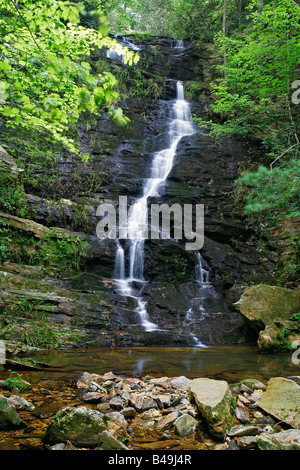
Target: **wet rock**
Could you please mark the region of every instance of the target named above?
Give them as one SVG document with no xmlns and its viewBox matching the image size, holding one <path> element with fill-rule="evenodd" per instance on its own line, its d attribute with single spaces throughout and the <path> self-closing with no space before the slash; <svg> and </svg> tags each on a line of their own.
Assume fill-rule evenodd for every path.
<svg viewBox="0 0 300 470">
<path fill-rule="evenodd" d="M 35 406 L 30 402 L 23 397 L 18 395 L 12 395 L 8 397 L 7 396 L 7 401 L 18 410 L 22 410 L 31 411 L 35 409 Z"/>
<path fill-rule="evenodd" d="M 242 407 L 237 406 L 235 410 L 235 415 L 238 420 L 242 423 L 244 423 L 244 424 L 249 422 L 249 413 L 247 409 Z"/>
<path fill-rule="evenodd" d="M 128 424 L 123 414 L 116 411 L 114 411 L 106 414 L 106 416 L 108 416 L 113 419 L 120 422 L 126 429 L 128 425 Z"/>
<path fill-rule="evenodd" d="M 226 429 L 231 428 L 233 424 L 233 417 L 231 413 L 232 395 L 227 382 L 204 378 L 191 380 L 190 387 L 190 391 L 195 400 L 198 409 L 207 422 L 211 433 L 217 438 L 223 438 L 226 434 Z"/>
<path fill-rule="evenodd" d="M 228 436 L 233 437 L 253 436 L 254 436 L 258 434 L 258 427 L 253 425 L 238 425 L 233 427 L 227 432 Z"/>
<path fill-rule="evenodd" d="M 84 372 L 78 375 L 79 376 L 74 377 L 73 382 L 75 382 L 78 389 L 79 388 L 85 388 L 95 381 L 101 379 L 101 376 L 100 376 L 96 374 L 91 374 L 87 372 Z"/>
<path fill-rule="evenodd" d="M 258 341 L 258 345 L 261 350 L 271 351 L 277 349 L 278 344 L 278 340 L 282 340 L 280 332 L 276 326 L 276 322 L 281 322 L 288 321 L 289 318 L 300 310 L 300 289 L 289 289 L 280 287 L 260 284 L 262 285 L 251 286 L 243 293 L 239 301 L 234 304 L 235 306 L 253 329 L 260 331 Z M 294 330 L 294 326 L 290 321 L 288 330 Z M 291 341 L 285 338 L 286 346 Z M 297 332 L 297 324 L 294 331 Z"/>
<path fill-rule="evenodd" d="M 300 428 L 300 385 L 293 381 L 282 377 L 278 377 L 274 378 L 271 378 L 268 383 L 266 392 L 259 402 L 259 407 L 276 418 L 296 428 Z"/>
<path fill-rule="evenodd" d="M 243 392 L 244 392 L 248 394 L 252 394 L 253 393 L 253 389 L 249 387 L 243 383 L 242 383 L 240 387 L 240 391 Z"/>
<path fill-rule="evenodd" d="M 277 433 L 269 434 L 271 433 L 264 433 L 260 434 L 257 438 L 257 444 L 260 450 L 300 450 L 300 430 L 296 429 L 291 429 Z"/>
<path fill-rule="evenodd" d="M 157 404 L 160 409 L 167 408 L 170 406 L 171 406 L 171 395 L 169 394 L 159 394 L 157 395 L 152 395 L 153 399 L 155 400 Z"/>
<path fill-rule="evenodd" d="M 120 397 L 116 396 L 109 401 L 109 403 L 110 407 L 116 410 L 122 410 L 122 409 L 124 405 L 123 401 Z"/>
<path fill-rule="evenodd" d="M 129 400 L 130 403 L 137 411 L 142 412 L 152 408 L 158 408 L 157 402 L 152 398 L 142 394 L 131 394 Z"/>
<path fill-rule="evenodd" d="M 98 392 L 88 392 L 82 395 L 82 400 L 86 402 L 95 403 L 99 402 L 103 398 L 103 394 Z"/>
<path fill-rule="evenodd" d="M 121 412 L 123 416 L 124 416 L 126 420 L 128 419 L 132 419 L 136 416 L 136 412 L 135 408 L 131 407 L 125 407 L 127 408 L 123 408 Z"/>
<path fill-rule="evenodd" d="M 0 397 L 0 429 L 8 429 L 25 426 L 25 424 L 22 420 L 15 407 L 9 403 L 7 399 L 5 397 L 1 396 Z"/>
<path fill-rule="evenodd" d="M 198 425 L 198 423 L 193 417 L 188 414 L 183 414 L 175 420 L 174 425 L 174 429 L 175 433 L 181 437 L 191 434 L 195 432 Z"/>
<path fill-rule="evenodd" d="M 111 411 L 111 407 L 110 407 L 109 403 L 101 403 L 97 405 L 97 410 L 101 411 L 100 412 L 105 414 Z"/>
<path fill-rule="evenodd" d="M 215 445 L 214 450 L 220 451 L 221 450 L 226 450 L 228 449 L 228 445 L 225 443 L 221 443 L 223 444 L 219 444 Z"/>
<path fill-rule="evenodd" d="M 248 379 L 244 379 L 239 383 L 242 384 L 243 384 L 247 386 L 251 389 L 256 390 L 260 390 L 264 391 L 266 390 L 266 386 L 264 383 L 257 379 L 251 378 L 246 378 Z"/>
<path fill-rule="evenodd" d="M 118 377 L 110 371 L 111 372 L 105 373 L 103 377 L 106 382 L 106 380 L 110 380 L 112 381 L 117 380 Z"/>
<path fill-rule="evenodd" d="M 157 430 L 161 431 L 169 429 L 173 424 L 175 420 L 176 420 L 178 416 L 178 414 L 177 410 L 166 415 L 159 420 L 157 424 Z"/>
<path fill-rule="evenodd" d="M 65 442 L 70 441 L 75 445 L 81 447 L 95 447 L 98 443 L 99 434 L 107 429 L 107 425 L 103 419 L 103 415 L 98 411 L 81 406 L 76 408 L 72 407 L 66 407 L 60 410 L 55 416 L 53 420 L 49 425 L 43 438 L 43 441 L 50 444 Z"/>
<path fill-rule="evenodd" d="M 171 380 L 171 384 L 173 388 L 183 390 L 188 390 L 190 382 L 191 381 L 184 376 L 179 376 L 181 377 L 173 378 L 175 379 Z"/>
<path fill-rule="evenodd" d="M 257 437 L 255 436 L 243 436 L 245 437 L 241 437 L 237 438 L 237 444 L 240 449 L 246 450 L 253 449 L 257 447 Z"/>
<path fill-rule="evenodd" d="M 59 443 L 52 446 L 49 446 L 49 450 L 57 450 L 62 451 L 60 450 L 65 450 L 65 444 L 63 443 Z"/>
<path fill-rule="evenodd" d="M 129 450 L 129 448 L 122 442 L 108 432 L 104 431 L 100 434 L 99 439 L 100 449 L 105 450 Z"/>
<path fill-rule="evenodd" d="M 300 385 L 300 376 L 288 376 L 287 379 L 292 380 L 299 385 Z"/>
</svg>

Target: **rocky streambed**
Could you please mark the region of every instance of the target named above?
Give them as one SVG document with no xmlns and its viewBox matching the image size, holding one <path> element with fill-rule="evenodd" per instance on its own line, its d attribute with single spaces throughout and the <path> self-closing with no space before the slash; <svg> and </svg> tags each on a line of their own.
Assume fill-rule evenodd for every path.
<svg viewBox="0 0 300 470">
<path fill-rule="evenodd" d="M 238 383 L 230 384 L 223 380 L 204 378 L 189 379 L 185 376 L 173 377 L 157 377 L 147 376 L 140 378 L 116 375 L 112 372 L 107 372 L 102 375 L 84 372 L 67 381 L 55 381 L 45 378 L 34 385 L 23 380 L 20 374 L 15 372 L 0 382 L 0 450 L 103 450 L 128 451 L 149 450 L 162 451 L 231 450 L 300 450 L 300 376 L 276 377 L 265 383 L 255 378 L 244 379 Z"/>
</svg>

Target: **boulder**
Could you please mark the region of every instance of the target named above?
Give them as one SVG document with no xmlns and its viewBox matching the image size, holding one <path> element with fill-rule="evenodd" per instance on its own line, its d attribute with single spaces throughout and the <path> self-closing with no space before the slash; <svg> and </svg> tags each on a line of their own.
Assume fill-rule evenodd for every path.
<svg viewBox="0 0 300 470">
<path fill-rule="evenodd" d="M 78 407 L 66 407 L 61 409 L 55 416 L 53 420 L 49 425 L 43 438 L 44 442 L 51 444 L 69 441 L 76 446 L 81 447 L 96 447 L 99 443 L 99 436 L 105 431 L 111 435 L 115 439 L 127 437 L 127 432 L 119 421 L 116 426 L 113 419 L 109 417 L 104 417 L 104 415 L 98 411 L 82 406 Z"/>
<path fill-rule="evenodd" d="M 20 416 L 16 410 L 16 408 L 8 402 L 5 397 L 1 396 L 0 399 L 0 429 L 8 429 L 25 426 L 25 425 Z"/>
<path fill-rule="evenodd" d="M 291 429 L 273 434 L 267 432 L 263 433 L 258 436 L 256 441 L 259 449 L 264 450 L 300 450 L 300 430 L 296 429 Z"/>
<path fill-rule="evenodd" d="M 191 380 L 190 387 L 190 392 L 196 403 L 198 410 L 207 421 L 211 434 L 217 438 L 224 438 L 227 430 L 233 426 L 233 417 L 231 413 L 231 409 L 233 398 L 228 383 L 225 381 L 216 380 L 205 378 L 200 378 Z"/>
<path fill-rule="evenodd" d="M 274 286 L 259 284 L 246 289 L 238 301 L 234 305 L 244 318 L 252 329 L 259 331 L 259 335 L 257 343 L 260 350 L 269 351 L 281 349 L 285 349 L 294 341 L 300 339 L 300 333 L 299 320 L 293 317 L 296 313 L 300 311 L 300 289 L 291 289 Z"/>
<path fill-rule="evenodd" d="M 244 291 L 239 301 L 234 304 L 235 306 L 253 329 L 260 330 L 273 323 L 277 320 L 282 320 L 287 319 L 300 310 L 300 289 L 295 290 L 286 288 L 261 284 L 261 285 L 252 286 Z"/>
<path fill-rule="evenodd" d="M 269 380 L 266 391 L 259 402 L 259 407 L 276 418 L 295 428 L 300 429 L 300 386 L 292 380 L 280 377 L 276 377 Z"/>
</svg>

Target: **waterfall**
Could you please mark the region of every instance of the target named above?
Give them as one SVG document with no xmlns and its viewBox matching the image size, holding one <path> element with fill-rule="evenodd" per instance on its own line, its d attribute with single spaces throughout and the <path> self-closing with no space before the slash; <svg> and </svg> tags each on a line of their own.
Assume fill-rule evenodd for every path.
<svg viewBox="0 0 300 470">
<path fill-rule="evenodd" d="M 195 275 L 197 282 L 204 286 L 209 284 L 209 270 L 204 268 L 203 265 L 203 259 L 200 252 L 196 254 L 197 258 L 197 262 L 195 270 Z"/>
<path fill-rule="evenodd" d="M 125 37 L 115 37 L 118 43 L 124 46 L 133 51 L 138 52 L 142 47 L 135 44 L 134 44 L 133 40 Z M 116 60 L 125 63 L 124 59 L 124 55 L 119 52 L 118 50 L 114 49 L 107 49 L 106 52 L 106 57 L 112 60 Z"/>
<path fill-rule="evenodd" d="M 196 256 L 195 279 L 197 284 L 198 296 L 197 298 L 192 299 L 191 304 L 186 314 L 185 321 L 185 327 L 194 347 L 207 348 L 207 346 L 202 343 L 196 335 L 192 333 L 191 329 L 196 320 L 194 310 L 196 306 L 195 304 L 197 303 L 197 308 L 199 312 L 198 317 L 200 321 L 204 318 L 207 313 L 204 307 L 203 302 L 207 295 L 214 296 L 212 286 L 209 281 L 209 271 L 208 267 L 204 266 L 204 262 L 202 256 L 199 251 Z"/>
<path fill-rule="evenodd" d="M 184 87 L 182 82 L 178 81 L 176 87 L 176 98 L 172 104 L 171 111 L 171 118 L 168 135 L 169 137 L 169 146 L 166 148 L 154 154 L 149 176 L 144 182 L 143 194 L 132 206 L 128 219 L 127 226 L 129 246 L 129 256 L 128 277 L 126 277 L 126 265 L 125 252 L 119 240 L 117 240 L 117 246 L 114 275 L 119 287 L 119 291 L 121 295 L 132 297 L 136 300 L 137 304 L 136 311 L 139 316 L 141 324 L 146 331 L 158 330 L 158 326 L 151 322 L 146 307 L 146 303 L 142 300 L 141 296 L 136 296 L 132 288 L 132 283 L 140 284 L 144 282 L 144 241 L 147 237 L 148 231 L 148 198 L 158 196 L 162 193 L 167 178 L 173 166 L 174 157 L 176 153 L 177 146 L 182 137 L 193 134 L 195 131 L 194 125 L 190 119 L 191 115 L 189 104 L 184 100 Z"/>
<path fill-rule="evenodd" d="M 176 49 L 180 51 L 182 51 L 184 48 L 184 41 L 182 40 L 174 40 L 172 44 L 172 48 Z"/>
</svg>

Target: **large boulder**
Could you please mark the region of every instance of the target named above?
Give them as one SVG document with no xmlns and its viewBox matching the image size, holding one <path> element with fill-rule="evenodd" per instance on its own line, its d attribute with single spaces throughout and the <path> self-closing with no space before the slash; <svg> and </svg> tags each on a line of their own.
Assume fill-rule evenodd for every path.
<svg viewBox="0 0 300 470">
<path fill-rule="evenodd" d="M 269 324 L 281 320 L 286 320 L 296 313 L 300 311 L 300 289 L 293 290 L 291 289 L 274 286 L 259 284 L 251 287 L 245 290 L 239 301 L 235 303 L 235 307 L 240 311 L 242 315 L 248 322 L 251 327 L 257 330 L 261 330 Z"/>
<path fill-rule="evenodd" d="M 217 438 L 223 439 L 226 433 L 233 425 L 233 417 L 231 413 L 231 407 L 233 398 L 228 383 L 225 381 L 216 380 L 205 378 L 200 378 L 191 380 L 190 387 L 190 392 L 196 403 L 198 409 L 201 414 L 206 420 L 210 430 L 211 434 Z"/>
<path fill-rule="evenodd" d="M 285 422 L 292 427 L 300 429 L 300 386 L 292 380 L 280 377 L 276 377 L 269 380 L 266 391 L 259 402 L 259 407 L 276 418 Z"/>
<path fill-rule="evenodd" d="M 296 315 L 300 310 L 300 289 L 291 289 L 274 286 L 259 284 L 246 289 L 238 301 L 234 305 L 252 329 L 259 332 L 258 341 L 258 348 L 265 351 L 280 350 L 288 349 L 292 343 L 300 338 L 300 328 L 298 316 Z"/>
<path fill-rule="evenodd" d="M 80 447 L 95 447 L 102 444 L 102 439 L 108 446 L 108 440 L 107 433 L 111 436 L 114 441 L 128 437 L 126 429 L 118 421 L 117 426 L 113 419 L 104 415 L 98 411 L 82 406 L 77 407 L 66 407 L 60 410 L 49 425 L 43 438 L 44 442 L 51 444 L 70 441 L 74 445 Z M 116 448 L 114 443 L 114 448 Z"/>
</svg>

